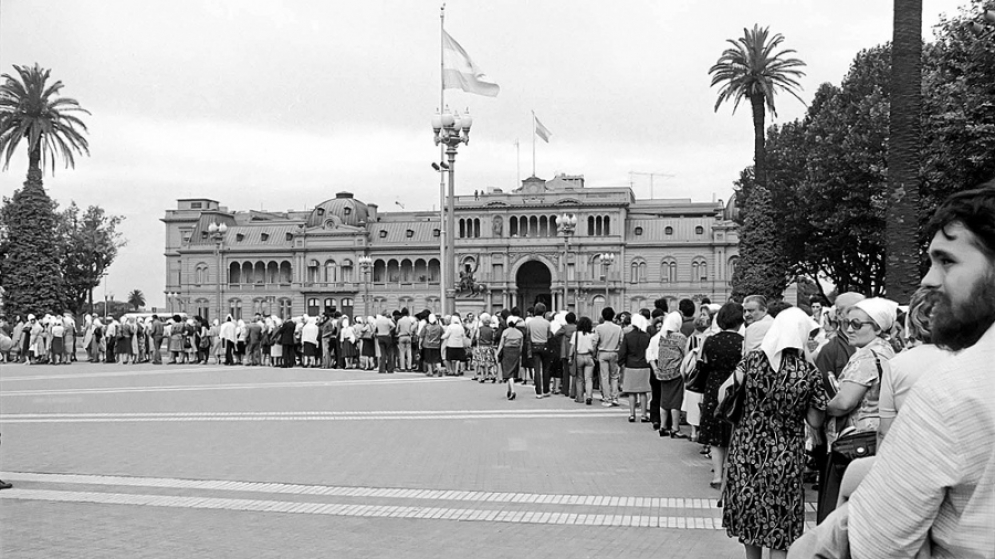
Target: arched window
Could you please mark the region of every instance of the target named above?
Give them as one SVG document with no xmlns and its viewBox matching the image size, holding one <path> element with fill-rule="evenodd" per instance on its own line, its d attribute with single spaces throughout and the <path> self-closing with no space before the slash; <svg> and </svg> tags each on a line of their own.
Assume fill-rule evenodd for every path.
<svg viewBox="0 0 995 559">
<path fill-rule="evenodd" d="M 633 297 L 630 302 L 631 304 L 630 309 L 632 313 L 635 313 L 646 306 L 646 297 Z"/>
<path fill-rule="evenodd" d="M 546 216 L 541 216 L 539 219 L 539 236 L 545 237 L 549 236 L 548 217 Z"/>
<path fill-rule="evenodd" d="M 551 216 L 549 219 L 550 236 L 554 237 L 558 235 L 558 224 L 556 216 Z"/>
<path fill-rule="evenodd" d="M 610 235 L 610 216 L 606 216 L 604 217 L 603 226 L 603 234 L 606 236 Z"/>
<path fill-rule="evenodd" d="M 708 272 L 707 267 L 707 263 L 703 257 L 696 257 L 692 262 L 692 282 L 702 282 L 707 281 Z"/>
<path fill-rule="evenodd" d="M 595 295 L 592 299 L 592 303 L 593 313 L 599 316 L 601 311 L 606 305 L 606 298 L 602 295 Z"/>
<path fill-rule="evenodd" d="M 430 296 L 426 298 L 426 306 L 431 312 L 436 313 L 440 312 L 440 300 L 438 297 Z"/>
<path fill-rule="evenodd" d="M 398 307 L 399 309 L 406 308 L 410 311 L 414 311 L 414 298 L 409 296 L 403 296 L 399 298 Z"/>
<path fill-rule="evenodd" d="M 674 230 L 672 226 L 666 226 L 664 231 L 666 236 L 671 236 L 674 234 Z"/>
<path fill-rule="evenodd" d="M 387 308 L 387 301 L 386 297 L 381 296 L 377 296 L 373 298 L 373 312 L 386 312 Z"/>
<path fill-rule="evenodd" d="M 373 283 L 385 283 L 386 273 L 386 265 L 385 261 L 381 259 L 377 259 L 374 263 L 373 270 Z"/>
<path fill-rule="evenodd" d="M 337 308 L 337 304 L 335 298 L 325 298 L 323 302 L 323 311 L 334 312 Z"/>
<path fill-rule="evenodd" d="M 429 261 L 428 266 L 429 283 L 439 283 L 440 279 L 440 261 L 434 258 Z"/>
<path fill-rule="evenodd" d="M 647 280 L 647 264 L 643 259 L 639 258 L 633 260 L 630 266 L 630 283 L 645 283 Z"/>
<path fill-rule="evenodd" d="M 237 285 L 241 283 L 241 271 L 242 269 L 240 264 L 236 262 L 232 262 L 229 267 L 229 285 Z"/>
<path fill-rule="evenodd" d="M 738 265 L 739 257 L 737 256 L 733 256 L 728 259 L 727 269 L 728 279 L 732 280 L 735 270 Z"/>
<path fill-rule="evenodd" d="M 535 237 L 539 235 L 539 229 L 538 218 L 535 216 L 531 216 L 529 219 L 529 224 L 528 235 L 531 237 Z"/>
<path fill-rule="evenodd" d="M 236 298 L 229 299 L 229 309 L 228 314 L 232 316 L 235 321 L 242 319 L 242 305 L 241 300 Z"/>
<path fill-rule="evenodd" d="M 267 308 L 267 301 L 265 298 L 257 297 L 252 300 L 252 310 L 253 314 L 259 314 L 263 315 L 268 314 Z"/>
<path fill-rule="evenodd" d="M 661 264 L 661 283 L 677 283 L 677 264 L 675 259 L 669 257 L 664 259 Z"/>
<path fill-rule="evenodd" d="M 519 235 L 518 227 L 518 221 L 516 217 L 511 217 L 509 220 L 509 237 L 515 237 Z"/>
<path fill-rule="evenodd" d="M 598 237 L 603 235 L 603 219 L 600 215 L 595 218 L 595 233 Z"/>
<path fill-rule="evenodd" d="M 208 268 L 207 264 L 203 263 L 199 263 L 196 268 L 195 277 L 195 281 L 197 285 L 207 284 L 209 281 Z"/>
<path fill-rule="evenodd" d="M 703 226 L 699 225 L 695 227 L 695 234 L 699 235 L 703 235 L 704 234 L 704 230 Z"/>
<path fill-rule="evenodd" d="M 466 226 L 465 219 L 460 218 L 459 223 L 459 237 L 461 238 L 465 238 L 466 236 Z"/>
<path fill-rule="evenodd" d="M 415 260 L 413 273 L 414 275 L 414 281 L 421 283 L 427 283 L 429 279 L 428 274 L 426 261 L 420 258 Z"/>
<path fill-rule="evenodd" d="M 398 261 L 395 259 L 390 259 L 387 264 L 387 283 L 400 283 L 400 267 Z"/>
<path fill-rule="evenodd" d="M 274 261 L 270 261 L 267 265 L 266 282 L 270 284 L 277 284 L 279 281 L 279 265 Z"/>
<path fill-rule="evenodd" d="M 476 218 L 472 221 L 474 221 L 474 237 L 478 239 L 481 235 L 481 222 L 479 218 Z"/>
<path fill-rule="evenodd" d="M 306 305 L 306 314 L 313 317 L 319 315 L 321 311 L 319 305 L 319 298 L 308 298 Z"/>
<path fill-rule="evenodd" d="M 282 320 L 286 320 L 292 318 L 292 300 L 288 298 L 282 298 L 278 300 L 278 306 L 279 308 L 278 315 Z"/>
<path fill-rule="evenodd" d="M 325 270 L 325 283 L 339 283 L 338 271 L 337 263 L 332 259 L 330 259 L 325 262 L 324 266 Z"/>
<path fill-rule="evenodd" d="M 253 277 L 253 282 L 257 284 L 265 284 L 265 264 L 261 261 L 257 261 L 254 266 Z"/>
<path fill-rule="evenodd" d="M 588 233 L 586 233 L 590 236 L 594 236 L 595 234 L 595 220 L 594 216 L 589 216 L 588 219 Z"/>
<path fill-rule="evenodd" d="M 288 285 L 293 281 L 292 269 L 291 265 L 289 261 L 283 261 L 280 266 L 280 283 Z"/>
<path fill-rule="evenodd" d="M 253 276 L 253 265 L 249 262 L 245 262 L 242 266 L 242 272 L 241 283 L 245 284 L 249 284 L 254 283 Z"/>
<path fill-rule="evenodd" d="M 354 281 L 354 268 L 353 263 L 351 259 L 345 259 L 341 265 L 340 272 L 340 277 L 341 281 L 349 283 Z"/>
<path fill-rule="evenodd" d="M 353 315 L 354 302 L 352 298 L 341 298 L 341 311 L 345 314 L 351 316 Z"/>
<path fill-rule="evenodd" d="M 413 278 L 413 265 L 410 259 L 402 259 L 400 266 L 400 281 L 403 283 L 411 283 Z"/>
</svg>

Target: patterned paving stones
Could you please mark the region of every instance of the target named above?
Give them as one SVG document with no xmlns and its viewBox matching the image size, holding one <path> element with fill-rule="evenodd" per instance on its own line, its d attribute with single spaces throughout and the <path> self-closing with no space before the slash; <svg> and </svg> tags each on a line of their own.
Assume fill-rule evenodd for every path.
<svg viewBox="0 0 995 559">
<path fill-rule="evenodd" d="M 724 535 L 707 464 L 692 444 L 656 438 L 650 430 L 629 426 L 624 412 L 580 407 L 565 398 L 504 400 L 502 386 L 481 385 L 461 379 L 430 379 L 415 375 L 382 376 L 354 371 L 128 366 L 74 364 L 66 367 L 4 366 L 0 372 L 0 427 L 3 433 L 0 478 L 12 480 L 16 488 L 0 492 L 0 553 L 5 559 L 47 557 L 287 557 L 578 557 L 741 557 L 742 548 Z"/>
</svg>

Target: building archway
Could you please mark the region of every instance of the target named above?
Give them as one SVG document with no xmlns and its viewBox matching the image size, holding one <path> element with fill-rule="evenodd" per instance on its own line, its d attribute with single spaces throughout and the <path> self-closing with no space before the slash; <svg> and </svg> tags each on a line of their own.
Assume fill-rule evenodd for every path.
<svg viewBox="0 0 995 559">
<path fill-rule="evenodd" d="M 552 309 L 552 299 L 551 292 L 552 274 L 546 264 L 538 260 L 532 260 L 520 265 L 516 275 L 516 280 L 519 297 L 519 305 L 522 310 L 533 306 L 538 302 L 543 302 L 548 309 Z"/>
</svg>

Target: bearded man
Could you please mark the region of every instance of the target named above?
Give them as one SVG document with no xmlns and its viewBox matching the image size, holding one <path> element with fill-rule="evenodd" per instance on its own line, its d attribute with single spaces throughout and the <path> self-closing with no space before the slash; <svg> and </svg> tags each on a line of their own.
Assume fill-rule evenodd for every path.
<svg viewBox="0 0 995 559">
<path fill-rule="evenodd" d="M 914 387 L 885 439 L 873 466 L 847 503 L 831 515 L 811 535 L 823 539 L 818 554 L 803 544 L 811 544 L 808 535 L 797 542 L 789 557 L 836 556 L 824 554 L 829 548 L 837 553 L 846 548 L 852 558 L 929 556 L 935 558 L 992 558 L 995 547 L 995 343 L 995 179 L 976 189 L 955 194 L 942 204 L 928 225 L 933 237 L 929 249 L 931 268 L 921 285 L 934 290 L 938 298 L 932 317 L 933 343 L 956 353 L 941 366 L 923 377 Z"/>
</svg>

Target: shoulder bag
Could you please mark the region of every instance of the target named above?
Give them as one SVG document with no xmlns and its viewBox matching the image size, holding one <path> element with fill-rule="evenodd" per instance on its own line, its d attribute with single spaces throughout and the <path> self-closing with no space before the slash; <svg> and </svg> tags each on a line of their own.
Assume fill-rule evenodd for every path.
<svg viewBox="0 0 995 559">
<path fill-rule="evenodd" d="M 833 443 L 831 448 L 832 452 L 843 458 L 848 462 L 856 459 L 875 455 L 876 451 L 878 435 L 876 431 L 862 431 L 858 432 L 851 427 L 849 430 L 845 430 Z M 883 376 L 883 372 L 879 357 L 877 353 L 872 351 L 875 357 L 875 363 L 877 368 L 879 384 Z"/>
<path fill-rule="evenodd" d="M 744 369 L 744 377 L 742 381 L 739 380 L 735 371 L 730 377 L 731 383 L 728 381 L 719 389 L 719 402 L 714 413 L 715 417 L 729 422 L 735 425 L 739 423 L 742 418 L 744 412 L 746 400 L 746 378 Z"/>
</svg>

